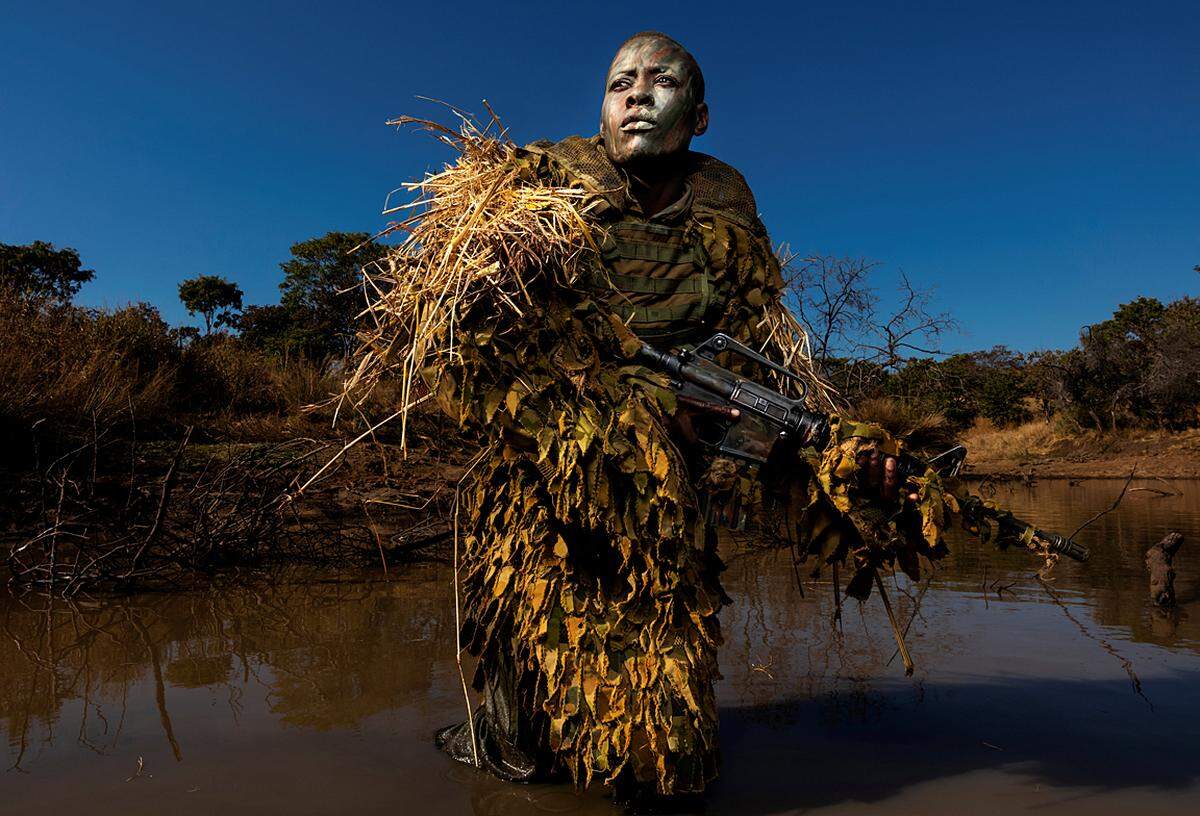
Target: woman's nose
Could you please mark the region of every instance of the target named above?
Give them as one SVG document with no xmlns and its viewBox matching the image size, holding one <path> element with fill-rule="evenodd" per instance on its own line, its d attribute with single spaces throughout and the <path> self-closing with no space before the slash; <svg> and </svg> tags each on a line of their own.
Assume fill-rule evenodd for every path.
<svg viewBox="0 0 1200 816">
<path fill-rule="evenodd" d="M 631 89 L 627 101 L 627 107 L 652 104 L 653 97 L 648 88 L 642 88 L 636 87 Z"/>
</svg>

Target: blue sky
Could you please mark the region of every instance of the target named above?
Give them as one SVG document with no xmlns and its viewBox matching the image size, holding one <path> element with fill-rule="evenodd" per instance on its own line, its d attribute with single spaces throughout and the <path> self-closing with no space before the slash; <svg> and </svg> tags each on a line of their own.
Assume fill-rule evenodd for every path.
<svg viewBox="0 0 1200 816">
<path fill-rule="evenodd" d="M 693 146 L 730 162 L 748 177 L 773 238 L 806 253 L 864 256 L 883 262 L 879 283 L 886 288 L 900 269 L 919 285 L 937 287 L 936 306 L 955 314 L 965 330 L 948 341 L 952 350 L 1007 344 L 1020 350 L 1074 344 L 1080 325 L 1105 318 L 1118 303 L 1143 294 L 1169 299 L 1200 289 L 1200 116 L 1200 9 L 1195 2 L 981 3 L 483 3 L 35 3 L 0 0 L 0 242 L 23 243 L 38 239 L 76 248 L 98 275 L 78 299 L 89 306 L 151 300 L 175 323 L 189 320 L 175 296 L 179 280 L 202 273 L 234 278 L 252 303 L 273 302 L 290 244 L 332 230 L 375 230 L 386 192 L 446 160 L 446 152 L 417 134 L 386 128 L 385 118 L 436 112 L 417 95 L 439 98 L 476 111 L 485 97 L 505 119 L 517 141 L 595 132 L 604 70 L 617 44 L 631 32 L 664 29 L 690 47 L 705 71 L 713 125 Z"/>
</svg>

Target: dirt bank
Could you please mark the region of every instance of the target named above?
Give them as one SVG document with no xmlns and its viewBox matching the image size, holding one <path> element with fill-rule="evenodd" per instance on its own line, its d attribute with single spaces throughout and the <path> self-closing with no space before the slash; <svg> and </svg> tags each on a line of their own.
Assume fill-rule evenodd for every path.
<svg viewBox="0 0 1200 816">
<path fill-rule="evenodd" d="M 1052 423 L 1038 421 L 1005 430 L 982 425 L 972 429 L 962 438 L 969 452 L 967 473 L 974 475 L 1001 478 L 1098 478 L 1127 476 L 1136 465 L 1138 476 L 1168 478 L 1200 478 L 1200 430 L 1194 429 L 1180 432 L 1136 430 L 1102 433 L 1091 431 L 1071 434 Z"/>
</svg>

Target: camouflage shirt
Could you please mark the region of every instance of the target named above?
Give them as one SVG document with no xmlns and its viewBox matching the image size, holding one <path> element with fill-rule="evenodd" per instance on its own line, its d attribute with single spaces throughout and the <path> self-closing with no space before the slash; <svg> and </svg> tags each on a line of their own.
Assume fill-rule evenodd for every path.
<svg viewBox="0 0 1200 816">
<path fill-rule="evenodd" d="M 598 193 L 590 213 L 603 234 L 597 268 L 580 283 L 617 315 L 639 338 L 660 347 L 696 344 L 718 329 L 752 344 L 759 340 L 757 328 L 766 304 L 779 296 L 783 286 L 779 266 L 758 216 L 752 192 L 738 172 L 718 159 L 691 152 L 683 194 L 676 202 L 654 215 L 643 214 L 622 173 L 608 161 L 598 137 L 587 139 L 572 137 L 557 143 L 536 143 L 527 149 L 531 156 L 543 156 L 571 181 Z"/>
</svg>

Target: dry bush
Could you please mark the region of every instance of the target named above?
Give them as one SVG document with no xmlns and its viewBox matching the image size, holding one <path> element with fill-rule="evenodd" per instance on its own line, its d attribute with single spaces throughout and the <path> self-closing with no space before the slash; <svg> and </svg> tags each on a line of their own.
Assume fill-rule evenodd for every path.
<svg viewBox="0 0 1200 816">
<path fill-rule="evenodd" d="M 947 449 L 956 443 L 954 430 L 944 415 L 939 412 L 929 410 L 918 402 L 887 397 L 876 397 L 860 401 L 853 407 L 852 414 L 856 420 L 878 424 L 893 435 L 904 439 L 910 449 L 932 455 Z"/>
<path fill-rule="evenodd" d="M 278 396 L 280 404 L 288 411 L 297 411 L 308 406 L 324 402 L 341 393 L 342 385 L 340 373 L 328 364 L 317 363 L 301 357 L 277 362 L 270 370 L 271 386 Z"/>
<path fill-rule="evenodd" d="M 215 375 L 228 377 L 219 386 L 223 404 L 218 408 L 209 408 L 202 419 L 205 430 L 214 437 L 227 441 L 256 442 L 279 442 L 299 436 L 329 436 L 333 428 L 333 406 L 330 401 L 341 391 L 341 373 L 332 367 L 303 358 L 282 359 L 247 348 L 222 348 L 216 365 L 197 366 L 217 371 Z M 229 399 L 229 393 L 248 371 L 264 378 L 263 382 L 256 384 L 248 399 Z M 385 398 L 392 392 L 382 388 L 378 397 Z M 374 398 L 367 408 L 377 408 Z"/>
<path fill-rule="evenodd" d="M 1008 428 L 997 428 L 988 420 L 979 420 L 964 436 L 964 442 L 968 448 L 971 460 L 986 461 L 1021 460 L 1052 455 L 1073 439 L 1080 440 L 1076 434 L 1066 432 L 1060 425 L 1039 420 Z"/>
<path fill-rule="evenodd" d="M 327 400 L 341 391 L 342 373 L 329 365 L 301 358 L 281 359 L 224 334 L 198 340 L 181 351 L 169 329 L 153 308 L 140 304 L 113 311 L 98 311 L 25 300 L 0 294 L 0 376 L 6 387 L 0 391 L 0 423 L 26 432 L 37 425 L 42 436 L 60 434 L 73 442 L 87 438 L 97 427 L 111 428 L 122 419 L 138 423 L 175 419 L 181 415 L 210 413 L 225 422 L 222 411 L 241 417 L 266 413 L 300 413 L 305 406 Z"/>
<path fill-rule="evenodd" d="M 150 344 L 132 342 L 133 330 L 153 331 L 137 306 L 109 314 L 103 321 L 80 309 L 19 299 L 0 293 L 0 383 L 0 426 L 11 440 L 29 437 L 36 428 L 40 438 L 77 441 L 131 417 L 154 420 L 165 414 L 172 400 L 174 369 L 164 360 L 153 360 Z"/>
<path fill-rule="evenodd" d="M 68 595 L 95 589 L 127 590 L 180 584 L 228 568 L 305 563 L 347 566 L 392 563 L 420 556 L 447 539 L 452 484 L 462 472 L 448 462 L 424 457 L 403 458 L 395 447 L 379 450 L 380 462 L 365 445 L 331 469 L 322 468 L 334 444 L 300 437 L 276 444 L 193 444 L 187 435 L 171 449 L 160 449 L 155 457 L 130 457 L 128 473 L 97 474 L 92 467 L 100 456 L 113 460 L 130 453 L 126 444 L 102 441 L 96 446 L 83 446 L 58 460 L 42 474 L 40 504 L 29 535 L 9 535 L 8 570 L 13 584 Z M 319 468 L 322 474 L 301 498 L 295 488 Z"/>
<path fill-rule="evenodd" d="M 128 480 L 93 476 L 90 464 L 107 445 L 94 450 L 82 449 L 55 462 L 43 475 L 54 489 L 44 496 L 40 531 L 10 548 L 8 567 L 16 583 L 68 593 L 99 585 L 119 587 L 178 578 L 181 574 L 235 564 L 259 563 L 266 552 L 277 551 L 286 515 L 282 512 L 286 487 L 292 476 L 289 468 L 303 452 L 304 443 L 233 450 L 196 461 L 186 435 L 167 462 L 141 463 L 141 469 L 131 471 Z"/>
<path fill-rule="evenodd" d="M 264 353 L 244 346 L 231 337 L 219 335 L 196 340 L 183 351 L 180 372 L 181 402 L 190 411 L 213 411 L 230 410 L 242 413 L 282 410 L 284 406 L 281 396 L 275 389 L 272 374 L 274 366 L 272 360 Z"/>
</svg>

